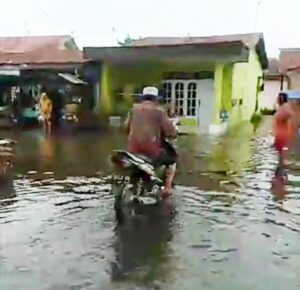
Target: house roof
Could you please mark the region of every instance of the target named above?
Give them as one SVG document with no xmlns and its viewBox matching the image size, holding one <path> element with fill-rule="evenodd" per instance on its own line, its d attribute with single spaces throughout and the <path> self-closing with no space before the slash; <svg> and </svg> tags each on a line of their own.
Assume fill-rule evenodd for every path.
<svg viewBox="0 0 300 290">
<path fill-rule="evenodd" d="M 197 47 L 198 51 L 201 48 L 212 51 L 211 48 L 226 47 L 243 47 L 247 48 L 251 47 L 255 47 L 264 70 L 268 67 L 268 62 L 265 49 L 263 34 L 259 33 L 255 33 L 253 34 L 223 35 L 223 36 L 195 37 L 152 37 L 135 40 L 129 46 L 121 47 L 110 47 L 88 48 L 83 49 L 87 58 L 92 58 L 97 55 L 97 59 L 103 59 L 108 55 L 110 56 L 127 51 L 128 53 L 135 52 L 137 57 L 142 51 L 149 51 L 149 48 L 155 47 L 155 53 L 161 50 L 168 48 L 173 51 L 175 47 Z"/>
<path fill-rule="evenodd" d="M 238 42 L 242 42 L 248 46 L 251 42 L 256 44 L 260 38 L 264 38 L 262 33 L 254 33 L 252 34 L 246 34 L 224 35 L 213 36 L 201 37 L 151 37 L 139 39 L 132 42 L 131 46 L 170 46 L 174 45 L 193 44 L 212 44 L 223 43 Z"/>
<path fill-rule="evenodd" d="M 83 59 L 81 51 L 77 47 L 75 42 L 71 36 L 30 36 L 28 37 L 0 37 L 0 65 L 40 64 L 44 64 L 46 63 L 51 64 L 55 63 L 59 64 L 64 63 L 77 63 L 82 61 Z"/>
<path fill-rule="evenodd" d="M 300 48 L 290 48 L 286 49 L 281 49 L 280 53 L 279 64 L 279 69 L 280 73 L 285 73 L 289 70 L 290 70 L 294 68 L 300 67 Z"/>
</svg>

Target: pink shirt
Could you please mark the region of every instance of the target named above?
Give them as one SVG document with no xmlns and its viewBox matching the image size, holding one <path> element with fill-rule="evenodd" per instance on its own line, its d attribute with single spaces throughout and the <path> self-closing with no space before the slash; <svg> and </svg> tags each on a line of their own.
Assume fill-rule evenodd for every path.
<svg viewBox="0 0 300 290">
<path fill-rule="evenodd" d="M 169 119 L 165 111 L 153 102 L 145 101 L 139 104 L 134 104 L 133 108 L 130 113 L 126 122 L 127 127 L 129 131 L 129 137 L 128 144 L 130 152 L 139 154 L 143 154 L 148 156 L 154 158 L 158 156 L 161 150 L 161 142 L 163 137 L 172 138 L 176 138 L 177 133 L 175 127 Z"/>
</svg>

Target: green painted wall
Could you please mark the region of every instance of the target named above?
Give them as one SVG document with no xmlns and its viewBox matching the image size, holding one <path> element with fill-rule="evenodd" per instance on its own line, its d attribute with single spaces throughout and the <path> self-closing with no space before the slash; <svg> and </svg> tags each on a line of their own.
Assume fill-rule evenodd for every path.
<svg viewBox="0 0 300 290">
<path fill-rule="evenodd" d="M 215 124 L 219 124 L 220 122 L 220 112 L 221 110 L 225 110 L 229 113 L 231 112 L 232 106 L 231 102 L 232 94 L 232 80 L 233 68 L 233 64 L 218 64 L 217 66 L 216 64 L 215 75 L 215 79 L 214 83 L 215 89 L 215 96 L 216 96 L 215 100 L 214 123 Z"/>
<path fill-rule="evenodd" d="M 156 85 L 160 83 L 162 76 L 163 70 L 159 68 L 161 67 L 154 64 L 150 65 L 145 65 L 141 67 L 137 66 L 126 68 L 119 66 L 113 65 L 106 63 L 103 67 L 102 71 L 100 103 L 99 108 L 100 112 L 107 115 L 112 114 L 121 114 L 127 110 L 130 106 L 132 101 L 130 96 L 136 87 L 139 87 L 146 84 L 149 85 Z M 123 97 L 119 94 L 125 93 Z"/>
<path fill-rule="evenodd" d="M 226 64 L 223 69 L 222 91 L 222 100 L 221 109 L 223 109 L 229 112 L 231 112 L 232 106 L 232 80 L 233 68 L 233 64 L 229 63 L 231 64 Z"/>
<path fill-rule="evenodd" d="M 129 109 L 132 101 L 129 96 L 133 92 L 136 87 L 140 87 L 146 85 L 160 85 L 165 71 L 184 71 L 189 72 L 205 70 L 214 70 L 214 83 L 215 97 L 214 124 L 220 124 L 219 114 L 220 110 L 224 109 L 228 111 L 230 118 L 230 125 L 234 125 L 244 120 L 249 120 L 254 112 L 257 90 L 257 81 L 258 77 L 262 76 L 262 70 L 255 50 L 250 50 L 248 63 L 222 64 L 218 64 L 214 67 L 206 67 L 198 63 L 190 65 L 179 65 L 175 63 L 166 65 L 155 61 L 139 65 L 125 66 L 118 66 L 107 63 L 103 66 L 103 70 L 101 82 L 101 101 L 100 103 L 101 111 L 107 114 L 121 114 Z M 182 123 L 187 126 L 197 126 L 195 121 L 187 118 L 183 118 Z M 119 96 L 121 92 L 125 93 L 124 97 Z"/>
<path fill-rule="evenodd" d="M 241 121 L 250 120 L 252 115 L 255 111 L 255 107 L 257 92 L 257 84 L 258 78 L 262 76 L 263 72 L 257 55 L 254 49 L 250 50 L 249 57 L 249 61 L 246 63 L 238 63 L 234 64 L 233 68 L 232 83 L 232 98 L 236 105 L 232 108 L 232 112 L 230 120 L 231 125 L 234 125 Z M 260 99 L 261 92 L 257 95 Z"/>
<path fill-rule="evenodd" d="M 170 71 L 174 71 L 197 72 L 203 70 L 213 70 L 213 67 L 206 67 L 200 64 L 184 65 L 173 64 L 165 65 L 154 60 L 153 62 L 138 65 L 126 66 L 115 65 L 106 63 L 103 67 L 101 83 L 102 83 L 99 109 L 106 114 L 121 114 L 129 109 L 132 100 L 130 99 L 129 95 L 137 88 L 148 85 L 160 86 L 163 79 L 163 73 Z M 191 125 L 196 126 L 197 124 L 195 121 L 184 117 L 182 121 L 185 125 Z M 123 98 L 118 95 L 122 93 L 126 94 Z"/>
<path fill-rule="evenodd" d="M 107 65 L 103 65 L 102 69 L 101 84 L 101 92 L 99 105 L 99 109 L 101 113 L 108 114 L 112 111 L 112 107 L 113 105 L 111 95 L 112 97 L 112 89 L 113 91 L 112 81 L 111 68 Z"/>
<path fill-rule="evenodd" d="M 223 76 L 224 66 L 221 64 L 217 64 L 215 70 L 214 86 L 215 96 L 215 105 L 214 116 L 213 120 L 214 124 L 218 124 L 220 123 L 219 114 L 220 111 L 222 106 L 222 88 Z"/>
</svg>

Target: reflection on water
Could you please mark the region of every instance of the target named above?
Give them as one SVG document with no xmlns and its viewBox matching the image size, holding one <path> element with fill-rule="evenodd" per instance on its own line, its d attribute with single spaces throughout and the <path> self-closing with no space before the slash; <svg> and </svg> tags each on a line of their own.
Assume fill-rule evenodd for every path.
<svg viewBox="0 0 300 290">
<path fill-rule="evenodd" d="M 115 259 L 112 263 L 111 275 L 112 281 L 117 282 L 132 281 L 140 283 L 150 287 L 155 286 L 155 279 L 166 280 L 171 271 L 172 267 L 171 256 L 171 252 L 169 244 L 172 240 L 172 231 L 175 214 L 172 204 L 166 201 L 160 208 L 153 209 L 149 214 L 132 220 L 115 228 L 115 239 L 114 243 Z"/>
<path fill-rule="evenodd" d="M 113 202 L 107 177 L 110 173 L 108 155 L 113 149 L 125 147 L 126 137 L 119 134 L 108 136 L 98 134 L 46 137 L 36 131 L 17 133 L 8 136 L 18 140 L 16 164 L 14 170 L 15 178 L 4 178 L 1 183 L 0 206 L 0 289 L 106 289 L 215 289 L 252 289 L 265 290 L 300 289 L 300 283 L 296 270 L 299 266 L 300 202 L 300 164 L 293 155 L 290 159 L 287 171 L 288 180 L 281 179 L 282 175 L 276 170 L 277 160 L 269 134 L 270 123 L 266 122 L 255 139 L 246 133 L 216 138 L 190 136 L 179 138 L 180 164 L 175 193 L 171 199 L 141 217 L 128 219 L 124 224 L 117 226 L 114 217 Z"/>
</svg>

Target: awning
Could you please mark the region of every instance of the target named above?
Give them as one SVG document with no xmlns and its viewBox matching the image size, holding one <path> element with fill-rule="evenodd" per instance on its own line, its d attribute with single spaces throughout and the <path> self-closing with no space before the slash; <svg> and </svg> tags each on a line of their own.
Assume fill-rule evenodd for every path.
<svg viewBox="0 0 300 290">
<path fill-rule="evenodd" d="M 296 100 L 294 99 L 300 100 L 300 90 L 294 90 L 292 91 L 287 91 L 288 97 L 290 99 Z"/>
<path fill-rule="evenodd" d="M 19 77 L 20 75 L 20 70 L 14 69 L 0 69 L 0 75 L 3 76 L 14 76 Z"/>
<path fill-rule="evenodd" d="M 67 81 L 73 84 L 83 85 L 87 84 L 87 83 L 80 79 L 76 76 L 71 74 L 65 73 L 59 73 L 58 75 Z"/>
<path fill-rule="evenodd" d="M 20 77 L 20 71 L 16 69 L 0 69 L 0 82 L 1 84 L 12 85 L 16 85 Z"/>
</svg>

